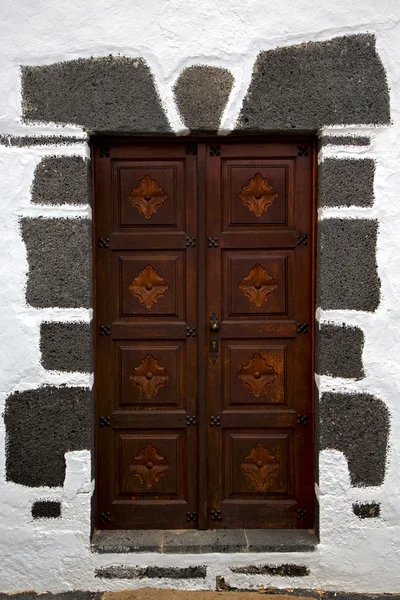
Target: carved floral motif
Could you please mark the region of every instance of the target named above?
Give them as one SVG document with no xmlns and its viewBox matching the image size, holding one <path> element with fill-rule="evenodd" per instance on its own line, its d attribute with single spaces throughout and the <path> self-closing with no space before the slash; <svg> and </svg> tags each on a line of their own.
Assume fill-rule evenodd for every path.
<svg viewBox="0 0 400 600">
<path fill-rule="evenodd" d="M 138 186 L 131 191 L 128 197 L 133 206 L 137 208 L 139 212 L 147 219 L 150 219 L 164 203 L 168 196 L 162 187 L 158 186 L 155 180 L 148 175 L 145 175 L 139 183 Z"/>
<path fill-rule="evenodd" d="M 278 376 L 278 375 L 271 365 L 270 366 L 265 358 L 264 353 L 255 353 L 245 366 L 243 366 L 237 375 L 243 384 L 252 394 L 258 398 L 265 392 L 268 385 L 273 383 Z"/>
<path fill-rule="evenodd" d="M 158 482 L 159 478 L 167 472 L 169 468 L 169 464 L 165 457 L 160 455 L 158 451 L 151 443 L 147 443 L 138 456 L 134 457 L 132 464 L 130 465 L 130 469 L 135 476 L 139 477 L 141 483 L 149 489 Z"/>
<path fill-rule="evenodd" d="M 143 304 L 149 309 L 157 302 L 158 298 L 162 296 L 169 288 L 169 287 L 164 278 L 163 279 L 149 263 L 141 272 L 139 276 L 135 278 L 129 286 L 131 293 L 140 300 L 141 304 Z"/>
<path fill-rule="evenodd" d="M 263 303 L 267 301 L 268 296 L 272 295 L 277 288 L 278 284 L 272 275 L 271 277 L 264 268 L 260 264 L 256 264 L 250 271 L 247 276 L 243 278 L 238 287 L 249 300 L 257 307 L 261 307 Z"/>
<path fill-rule="evenodd" d="M 280 462 L 277 457 L 273 456 L 263 444 L 257 443 L 255 447 L 252 448 L 249 455 L 245 457 L 245 458 L 241 464 L 241 467 L 245 473 L 250 479 L 253 485 L 258 492 L 266 492 L 271 483 L 271 482 L 279 470 L 280 466 Z"/>
<path fill-rule="evenodd" d="M 238 197 L 242 200 L 243 205 L 248 207 L 249 211 L 254 213 L 255 217 L 260 217 L 273 203 L 278 196 L 278 194 L 268 182 L 260 173 L 256 173 L 254 177 L 250 179 L 249 184 L 243 188 Z"/>
<path fill-rule="evenodd" d="M 157 394 L 159 387 L 163 386 L 168 381 L 170 376 L 164 367 L 160 366 L 157 360 L 150 354 L 149 354 L 141 361 L 139 366 L 135 367 L 129 377 L 133 384 L 138 387 L 148 400 Z"/>
</svg>

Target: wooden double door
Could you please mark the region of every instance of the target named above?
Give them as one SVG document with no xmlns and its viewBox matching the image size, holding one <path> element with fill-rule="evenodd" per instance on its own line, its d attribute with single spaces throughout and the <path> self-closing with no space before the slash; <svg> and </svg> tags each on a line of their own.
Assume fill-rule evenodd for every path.
<svg viewBox="0 0 400 600">
<path fill-rule="evenodd" d="M 313 267 L 313 188 L 314 156 L 313 139 L 302 138 L 247 141 L 231 139 L 213 141 L 100 139 L 93 144 L 94 179 L 95 335 L 96 526 L 101 529 L 312 528 L 314 517 L 313 420 L 313 320 L 314 316 Z"/>
</svg>

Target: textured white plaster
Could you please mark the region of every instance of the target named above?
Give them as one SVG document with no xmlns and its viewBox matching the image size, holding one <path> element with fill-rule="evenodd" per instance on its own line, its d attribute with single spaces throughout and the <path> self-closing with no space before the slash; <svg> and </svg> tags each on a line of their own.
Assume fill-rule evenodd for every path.
<svg viewBox="0 0 400 600">
<path fill-rule="evenodd" d="M 91 217 L 90 207 L 40 206 L 29 203 L 34 170 L 42 157 L 56 154 L 90 156 L 85 133 L 76 125 L 24 124 L 21 117 L 19 64 L 45 64 L 77 58 L 113 54 L 145 57 L 154 75 L 173 130 L 179 135 L 186 132 L 174 102 L 172 89 L 182 69 L 194 64 L 209 64 L 229 69 L 236 80 L 222 119 L 220 133 L 225 134 L 233 128 L 250 81 L 253 64 L 259 51 L 303 42 L 327 40 L 338 35 L 371 32 L 377 35 L 377 48 L 386 70 L 391 91 L 392 126 L 386 127 L 357 126 L 324 128 L 323 133 L 331 135 L 371 135 L 371 147 L 322 147 L 319 162 L 330 156 L 376 159 L 375 204 L 370 208 L 349 207 L 320 209 L 319 219 L 342 217 L 379 219 L 378 259 L 382 298 L 376 314 L 354 311 L 316 311 L 319 321 L 358 325 L 366 336 L 363 354 L 365 378 L 360 381 L 316 376 L 319 391 L 370 392 L 385 402 L 391 414 L 390 451 L 384 485 L 371 488 L 351 488 L 346 458 L 339 452 L 330 449 L 321 453 L 319 482 L 321 542 L 315 553 L 204 555 L 97 555 L 90 552 L 91 460 L 89 451 L 66 454 L 66 478 L 63 488 L 28 488 L 5 481 L 5 425 L 0 417 L 0 591 L 63 591 L 76 589 L 115 590 L 152 585 L 167 588 L 214 589 L 216 576 L 224 576 L 228 584 L 240 587 L 299 587 L 366 592 L 400 592 L 400 507 L 397 496 L 400 473 L 400 269 L 400 133 L 400 33 L 398 0 L 283 0 L 279 2 L 226 0 L 220 3 L 213 0 L 135 0 L 93 0 L 71 3 L 29 0 L 17 0 L 0 7 L 0 134 L 82 136 L 82 145 L 26 148 L 0 147 L 0 293 L 2 349 L 0 375 L 0 413 L 7 396 L 13 391 L 35 388 L 45 383 L 89 386 L 93 378 L 87 374 L 47 372 L 40 365 L 39 324 L 46 320 L 89 321 L 93 311 L 82 309 L 35 309 L 25 304 L 27 258 L 17 222 L 22 215 L 67 218 Z M 174 566 L 208 565 L 207 580 L 104 581 L 94 578 L 94 568 L 114 564 Z M 311 576 L 302 579 L 232 574 L 229 567 L 255 564 L 280 564 L 289 562 L 308 566 Z M 35 499 L 59 499 L 62 503 L 61 519 L 33 521 L 30 510 Z M 381 518 L 360 521 L 352 512 L 353 501 L 381 501 Z"/>
</svg>

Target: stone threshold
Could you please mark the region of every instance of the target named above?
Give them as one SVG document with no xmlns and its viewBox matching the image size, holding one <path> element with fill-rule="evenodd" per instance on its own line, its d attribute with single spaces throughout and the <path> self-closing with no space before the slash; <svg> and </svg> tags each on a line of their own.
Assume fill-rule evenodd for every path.
<svg viewBox="0 0 400 600">
<path fill-rule="evenodd" d="M 310 530 L 232 529 L 220 529 L 216 530 L 106 530 L 98 531 L 93 535 L 91 547 L 93 552 L 105 554 L 112 553 L 139 553 L 190 554 L 221 553 L 285 552 L 311 552 L 315 550 L 318 542 L 314 532 Z"/>
</svg>

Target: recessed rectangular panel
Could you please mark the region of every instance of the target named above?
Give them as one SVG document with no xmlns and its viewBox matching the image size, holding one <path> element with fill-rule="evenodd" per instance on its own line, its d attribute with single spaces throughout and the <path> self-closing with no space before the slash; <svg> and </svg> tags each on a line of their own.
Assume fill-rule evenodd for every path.
<svg viewBox="0 0 400 600">
<path fill-rule="evenodd" d="M 293 161 L 255 160 L 236 160 L 228 159 L 223 161 L 222 172 L 223 182 L 223 216 L 225 229 L 241 226 L 252 227 L 274 226 L 283 227 L 291 226 L 293 219 Z"/>
<path fill-rule="evenodd" d="M 119 254 L 120 301 L 120 313 L 122 317 L 156 316 L 160 315 L 184 319 L 185 280 L 184 275 L 184 252 L 168 252 L 140 252 Z"/>
<path fill-rule="evenodd" d="M 274 317 L 289 316 L 289 296 L 288 291 L 291 284 L 293 251 L 234 251 L 224 252 L 224 285 L 223 289 L 224 295 L 224 309 L 227 316 L 239 316 L 262 315 Z"/>
<path fill-rule="evenodd" d="M 185 478 L 185 469 L 182 463 L 185 454 L 186 438 L 186 431 L 168 431 L 162 432 L 158 431 L 154 432 L 144 432 L 137 433 L 121 432 L 117 433 L 116 438 L 119 474 L 118 479 L 118 495 L 124 495 L 129 494 L 130 499 L 157 499 L 184 498 L 186 485 Z"/>
<path fill-rule="evenodd" d="M 290 448 L 292 433 L 288 432 L 261 431 L 255 432 L 242 432 L 224 431 L 225 498 L 225 499 L 246 497 L 256 499 L 273 497 L 277 495 L 282 496 L 288 496 L 290 489 L 290 475 L 288 466 L 291 449 Z"/>
<path fill-rule="evenodd" d="M 235 406 L 250 407 L 255 404 L 258 408 L 264 405 L 291 405 L 291 399 L 293 383 L 287 375 L 293 367 L 293 340 L 270 340 L 262 341 L 258 340 L 248 340 L 244 342 L 230 340 L 223 343 L 223 381 L 224 407 Z"/>
<path fill-rule="evenodd" d="M 118 227 L 168 227 L 183 228 L 184 218 L 184 201 L 185 187 L 183 161 L 159 161 L 155 160 L 146 162 L 136 161 L 131 161 L 124 163 L 117 163 L 115 167 L 118 199 Z"/>
<path fill-rule="evenodd" d="M 116 371 L 118 375 L 116 382 L 116 395 L 117 399 L 116 408 L 127 409 L 151 410 L 153 408 L 176 408 L 185 406 L 185 342 L 167 341 L 142 340 L 129 342 L 116 342 L 115 349 Z"/>
</svg>

